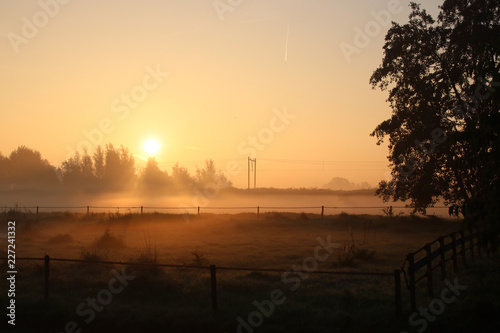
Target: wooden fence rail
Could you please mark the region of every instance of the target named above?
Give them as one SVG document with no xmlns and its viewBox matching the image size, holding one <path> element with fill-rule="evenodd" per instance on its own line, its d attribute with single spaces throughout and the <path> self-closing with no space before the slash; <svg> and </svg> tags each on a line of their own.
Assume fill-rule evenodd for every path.
<svg viewBox="0 0 500 333">
<path fill-rule="evenodd" d="M 406 258 L 408 275 L 407 285 L 410 293 L 410 306 L 412 312 L 416 311 L 416 284 L 422 280 L 427 279 L 427 292 L 430 297 L 434 297 L 434 287 L 433 273 L 436 269 L 440 268 L 440 276 L 442 281 L 446 279 L 447 273 L 447 262 L 452 261 L 453 273 L 458 274 L 458 260 L 459 255 L 464 266 L 467 261 L 466 253 L 468 252 L 471 260 L 475 261 L 475 248 L 479 257 L 481 257 L 481 251 L 479 238 L 481 233 L 478 228 L 470 228 L 466 231 L 462 230 L 439 238 L 427 244 L 423 247 L 416 251 L 408 254 Z M 425 268 L 425 271 L 420 276 L 418 272 Z M 433 248 L 437 243 L 438 247 L 434 249 Z M 451 255 L 447 255 L 451 250 Z"/>
</svg>

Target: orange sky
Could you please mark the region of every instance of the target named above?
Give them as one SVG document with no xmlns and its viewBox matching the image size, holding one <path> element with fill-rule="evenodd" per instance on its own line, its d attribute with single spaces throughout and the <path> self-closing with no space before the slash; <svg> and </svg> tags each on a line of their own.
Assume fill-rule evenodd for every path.
<svg viewBox="0 0 500 333">
<path fill-rule="evenodd" d="M 149 137 L 155 139 L 162 145 L 157 157 L 161 168 L 168 170 L 176 162 L 193 170 L 209 158 L 214 159 L 218 168 L 238 167 L 231 179 L 236 187 L 247 187 L 247 157 L 256 153 L 259 186 L 292 187 L 321 187 L 333 177 L 344 177 L 356 183 L 366 181 L 374 185 L 387 175 L 386 148 L 377 146 L 369 133 L 391 114 L 384 93 L 370 88 L 368 78 L 381 61 L 383 40 L 388 27 L 387 20 L 405 23 L 409 12 L 407 1 L 328 1 L 324 0 L 238 1 L 234 0 L 180 1 L 110 1 L 46 0 L 25 2 L 6 0 L 0 6 L 0 92 L 0 107 L 3 126 L 0 136 L 0 152 L 6 155 L 21 144 L 38 150 L 54 165 L 59 166 L 71 151 L 86 146 L 92 150 L 96 143 L 127 146 L 137 158 L 148 157 L 142 146 Z M 429 0 L 422 5 L 432 13 L 436 12 L 437 5 Z M 344 50 L 358 49 L 347 58 Z M 360 30 L 367 34 L 365 38 L 359 37 Z"/>
</svg>

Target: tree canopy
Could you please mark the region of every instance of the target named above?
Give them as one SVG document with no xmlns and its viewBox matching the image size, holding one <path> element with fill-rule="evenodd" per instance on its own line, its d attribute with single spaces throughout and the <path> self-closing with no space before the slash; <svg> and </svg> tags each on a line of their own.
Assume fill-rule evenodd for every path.
<svg viewBox="0 0 500 333">
<path fill-rule="evenodd" d="M 436 20 L 417 4 L 411 3 L 411 12 L 408 23 L 401 25 L 394 22 L 386 36 L 382 63 L 373 73 L 370 80 L 372 87 L 388 91 L 388 101 L 392 110 L 392 116 L 378 125 L 370 135 L 377 137 L 379 145 L 388 137 L 389 160 L 393 179 L 380 182 L 377 194 L 386 200 L 410 200 L 415 211 L 423 212 L 442 198 L 451 207 L 450 213 L 484 218 L 485 214 L 494 212 L 498 217 L 500 154 L 500 116 L 499 112 L 500 94 L 500 6 L 497 0 L 446 0 L 440 8 L 439 16 Z"/>
</svg>

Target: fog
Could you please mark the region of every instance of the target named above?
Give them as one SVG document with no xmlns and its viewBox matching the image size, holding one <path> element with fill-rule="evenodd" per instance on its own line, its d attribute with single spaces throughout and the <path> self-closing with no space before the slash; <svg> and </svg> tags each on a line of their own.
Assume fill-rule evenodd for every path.
<svg viewBox="0 0 500 333">
<path fill-rule="evenodd" d="M 175 195 L 141 196 L 131 193 L 114 193 L 90 195 L 86 194 L 76 194 L 69 196 L 39 192 L 28 192 L 4 194 L 0 197 L 3 207 L 15 208 L 35 212 L 37 205 L 40 212 L 64 211 L 85 213 L 88 205 L 91 212 L 130 213 L 141 213 L 141 205 L 144 213 L 150 213 L 197 214 L 200 206 L 200 213 L 240 213 L 244 212 L 261 213 L 278 211 L 283 212 L 287 211 L 291 212 L 320 214 L 324 205 L 324 215 L 334 215 L 339 213 L 386 215 L 384 207 L 393 206 L 393 215 L 407 215 L 412 212 L 412 208 L 405 208 L 405 202 L 385 202 L 375 195 L 375 190 L 336 191 L 308 189 L 297 190 L 261 189 L 242 190 L 236 189 L 228 189 L 223 191 L 204 191 L 194 190 L 190 193 Z M 428 208 L 427 215 L 448 216 L 448 210 L 442 204 L 434 208 Z"/>
<path fill-rule="evenodd" d="M 285 211 L 321 214 L 322 210 L 327 215 L 344 213 L 355 214 L 409 214 L 412 210 L 400 202 L 385 203 L 375 195 L 375 189 L 366 189 L 369 184 L 354 184 L 343 178 L 335 177 L 322 189 L 312 188 L 288 189 L 266 188 L 240 189 L 233 186 L 230 175 L 218 170 L 214 162 L 209 160 L 192 175 L 186 168 L 176 164 L 170 172 L 161 170 L 153 157 L 149 159 L 145 168 L 137 171 L 132 154 L 125 147 L 115 148 L 112 144 L 97 148 L 93 155 L 76 153 L 59 168 L 52 166 L 38 151 L 22 146 L 11 153 L 9 157 L 0 156 L 0 206 L 7 210 L 13 208 L 28 211 L 50 212 L 54 211 L 87 212 L 87 205 L 90 212 L 135 213 L 144 212 L 154 212 L 184 214 L 197 214 L 199 206 L 202 213 L 227 213 Z M 447 208 L 433 208 L 428 210 L 428 214 L 447 215 Z M 389 206 L 395 206 L 391 213 L 387 210 Z"/>
</svg>

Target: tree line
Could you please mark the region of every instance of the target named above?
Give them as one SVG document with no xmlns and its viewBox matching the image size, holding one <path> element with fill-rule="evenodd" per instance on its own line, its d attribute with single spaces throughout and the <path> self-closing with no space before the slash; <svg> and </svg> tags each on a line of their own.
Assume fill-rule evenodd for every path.
<svg viewBox="0 0 500 333">
<path fill-rule="evenodd" d="M 77 152 L 70 158 L 64 161 L 60 167 L 55 167 L 42 157 L 41 153 L 26 146 L 20 146 L 8 156 L 0 155 L 0 192 L 38 191 L 69 192 L 91 194 L 118 192 L 136 192 L 140 194 L 154 195 L 177 194 L 207 187 L 217 187 L 218 190 L 232 187 L 231 181 L 221 172 L 216 169 L 213 160 L 207 160 L 202 168 L 197 168 L 194 176 L 186 168 L 175 164 L 170 173 L 160 169 L 158 163 L 155 158 L 148 158 L 145 168 L 138 170 L 133 156 L 128 149 L 122 146 L 118 147 L 109 144 L 103 147 L 99 145 L 92 154 L 87 151 Z"/>
</svg>

